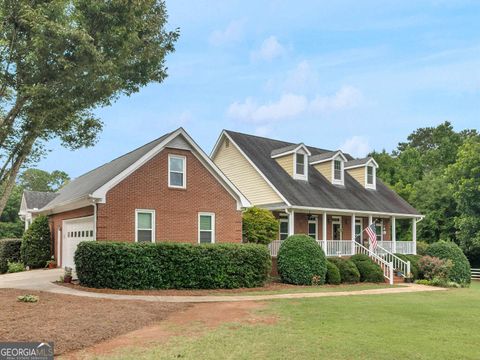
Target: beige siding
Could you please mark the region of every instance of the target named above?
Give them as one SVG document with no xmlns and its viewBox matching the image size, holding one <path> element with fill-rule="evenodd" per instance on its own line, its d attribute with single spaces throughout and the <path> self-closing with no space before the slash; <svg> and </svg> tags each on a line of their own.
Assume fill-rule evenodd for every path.
<svg viewBox="0 0 480 360">
<path fill-rule="evenodd" d="M 326 162 L 314 165 L 315 169 L 321 173 L 327 180 L 331 182 L 332 180 L 332 161 L 328 161 Z"/>
<path fill-rule="evenodd" d="M 231 141 L 227 148 L 224 140 L 220 144 L 213 160 L 221 170 L 247 198 L 253 205 L 265 204 L 283 202 L 277 194 L 240 152 Z"/>
<path fill-rule="evenodd" d="M 346 170 L 350 176 L 352 176 L 355 180 L 361 184 L 361 186 L 365 187 L 365 167 L 362 166 L 357 168 L 349 169 Z"/>
<path fill-rule="evenodd" d="M 294 173 L 293 172 L 293 158 L 294 154 L 288 154 L 290 155 L 283 156 L 275 159 L 280 166 L 291 176 L 293 177 Z"/>
</svg>

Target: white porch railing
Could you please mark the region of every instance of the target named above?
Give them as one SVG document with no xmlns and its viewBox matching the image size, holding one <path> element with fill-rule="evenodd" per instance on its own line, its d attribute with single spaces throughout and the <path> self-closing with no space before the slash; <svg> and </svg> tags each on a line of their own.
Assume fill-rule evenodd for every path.
<svg viewBox="0 0 480 360">
<path fill-rule="evenodd" d="M 386 260 L 370 250 L 359 243 L 355 242 L 355 254 L 364 254 L 368 256 L 376 263 L 382 268 L 384 277 L 388 280 L 390 285 L 392 285 L 394 281 L 394 277 L 393 273 L 394 267 L 393 263 Z"/>
<path fill-rule="evenodd" d="M 326 243 L 327 245 L 325 250 L 324 241 L 320 240 L 317 240 L 318 245 L 322 248 L 327 256 L 352 256 L 352 240 L 327 240 Z M 268 246 L 271 256 L 276 257 L 278 253 L 280 246 L 282 242 L 281 240 L 273 240 Z"/>
<path fill-rule="evenodd" d="M 401 276 L 406 277 L 410 274 L 410 261 L 405 261 L 401 259 L 390 251 L 386 249 L 379 244 L 377 244 L 377 247 L 372 251 L 377 255 L 383 259 L 388 263 L 393 264 L 393 268 L 398 271 L 401 272 Z"/>
<path fill-rule="evenodd" d="M 394 249 L 393 242 L 394 241 L 378 241 L 378 245 L 380 246 L 389 252 L 393 253 L 406 254 L 416 254 L 415 243 L 412 241 L 396 241 L 395 244 L 396 249 Z"/>
</svg>

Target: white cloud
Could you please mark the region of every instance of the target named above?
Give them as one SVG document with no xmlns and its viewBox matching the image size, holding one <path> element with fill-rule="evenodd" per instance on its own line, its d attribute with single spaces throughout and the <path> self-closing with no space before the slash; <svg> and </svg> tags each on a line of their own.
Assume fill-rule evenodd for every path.
<svg viewBox="0 0 480 360">
<path fill-rule="evenodd" d="M 362 158 L 368 155 L 371 149 L 371 148 L 367 139 L 361 136 L 353 136 L 345 141 L 340 147 L 343 151 L 355 157 Z"/>
<path fill-rule="evenodd" d="M 288 73 L 286 78 L 282 86 L 289 91 L 307 91 L 311 89 L 317 88 L 319 83 L 318 77 L 318 73 L 312 68 L 309 62 L 304 60 L 299 63 L 295 68 Z"/>
<path fill-rule="evenodd" d="M 271 36 L 264 40 L 259 49 L 252 52 L 251 55 L 252 60 L 261 60 L 270 61 L 285 54 L 286 51 L 284 46 L 279 42 L 275 36 Z"/>
<path fill-rule="evenodd" d="M 234 43 L 240 41 L 243 37 L 245 20 L 234 20 L 229 23 L 225 29 L 221 30 L 216 30 L 212 32 L 209 38 L 210 45 L 218 46 Z"/>
<path fill-rule="evenodd" d="M 326 112 L 330 111 L 341 110 L 354 107 L 358 105 L 362 100 L 363 96 L 359 90 L 352 86 L 343 86 L 334 94 L 330 96 L 321 96 L 319 95 L 312 100 L 311 104 L 311 108 L 313 112 L 318 113 Z"/>
</svg>

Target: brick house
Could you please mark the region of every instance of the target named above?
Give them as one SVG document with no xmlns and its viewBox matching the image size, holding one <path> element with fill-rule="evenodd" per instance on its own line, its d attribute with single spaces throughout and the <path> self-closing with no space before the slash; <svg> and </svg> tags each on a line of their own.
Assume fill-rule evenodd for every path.
<svg viewBox="0 0 480 360">
<path fill-rule="evenodd" d="M 180 128 L 89 172 L 73 180 L 55 194 L 50 194 L 42 198 L 54 198 L 39 209 L 21 209 L 21 213 L 42 214 L 49 215 L 55 258 L 59 267 L 74 266 L 73 255 L 79 242 L 93 240 L 139 242 L 152 242 L 165 241 L 199 243 L 242 242 L 242 209 L 251 205 L 242 194 L 183 129 Z"/>
</svg>

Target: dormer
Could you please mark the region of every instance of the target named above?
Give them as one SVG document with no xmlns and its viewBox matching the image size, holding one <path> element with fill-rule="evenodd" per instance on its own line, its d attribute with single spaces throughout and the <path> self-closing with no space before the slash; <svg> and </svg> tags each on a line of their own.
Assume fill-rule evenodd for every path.
<svg viewBox="0 0 480 360">
<path fill-rule="evenodd" d="M 376 170 L 378 166 L 377 162 L 371 157 L 361 159 L 357 159 L 349 161 L 345 164 L 345 168 L 352 177 L 363 186 L 368 189 L 376 189 Z"/>
<path fill-rule="evenodd" d="M 347 160 L 343 153 L 339 150 L 335 151 L 327 152 L 321 154 L 315 155 L 310 158 L 310 165 L 313 165 L 317 171 L 318 171 L 335 185 L 344 185 L 344 170 L 345 164 Z"/>
<path fill-rule="evenodd" d="M 273 150 L 271 153 L 271 157 L 276 160 L 279 165 L 291 176 L 295 179 L 300 180 L 308 181 L 308 170 L 309 158 L 311 154 L 307 147 L 302 143 L 298 144 L 293 144 L 288 146 Z"/>
</svg>

